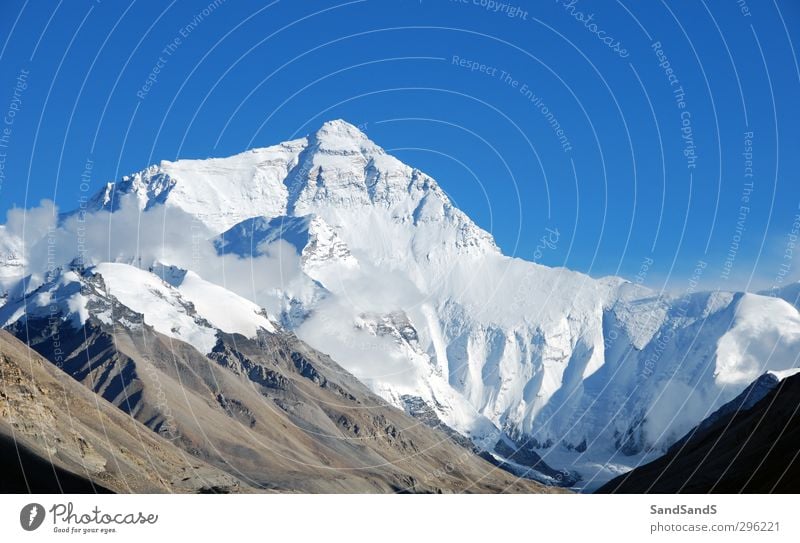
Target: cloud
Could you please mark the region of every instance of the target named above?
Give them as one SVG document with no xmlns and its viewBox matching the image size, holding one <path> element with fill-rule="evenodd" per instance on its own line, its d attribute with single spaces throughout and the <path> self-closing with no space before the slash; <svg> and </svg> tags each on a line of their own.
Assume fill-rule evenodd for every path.
<svg viewBox="0 0 800 543">
<path fill-rule="evenodd" d="M 317 287 L 302 273 L 300 258 L 293 246 L 281 240 L 269 245 L 262 256 L 244 259 L 231 255 L 219 256 L 211 240 L 215 237 L 200 220 L 177 208 L 160 205 L 146 211 L 139 209 L 137 200 L 126 196 L 115 213 L 104 211 L 85 214 L 70 214 L 56 227 L 58 212 L 52 202 L 45 201 L 38 207 L 27 210 L 11 210 L 5 229 L 5 236 L 24 236 L 28 242 L 26 253 L 29 269 L 41 280 L 43 272 L 72 264 L 88 267 L 103 262 L 120 262 L 147 268 L 157 262 L 193 271 L 205 279 L 225 287 L 275 313 L 279 313 L 281 299 L 286 296 L 308 299 Z"/>
<path fill-rule="evenodd" d="M 11 209 L 7 212 L 7 220 L 5 226 L 6 235 L 17 237 L 29 245 L 35 243 L 45 236 L 50 228 L 55 227 L 58 216 L 58 210 L 54 203 L 50 200 L 46 200 L 41 201 L 39 206 L 28 209 L 15 208 Z"/>
</svg>

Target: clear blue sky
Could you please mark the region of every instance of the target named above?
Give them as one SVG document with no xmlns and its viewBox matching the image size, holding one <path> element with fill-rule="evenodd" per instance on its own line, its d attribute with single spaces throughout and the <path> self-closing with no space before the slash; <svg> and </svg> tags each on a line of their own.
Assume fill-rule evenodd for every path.
<svg viewBox="0 0 800 543">
<path fill-rule="evenodd" d="M 272 3 L 227 0 L 209 8 L 210 0 L 169 2 L 3 0 L 0 11 L 0 113 L 16 112 L 12 123 L 2 126 L 0 212 L 53 198 L 64 211 L 76 207 L 87 159 L 94 163 L 87 178 L 94 192 L 101 184 L 164 159 L 222 156 L 275 143 L 313 130 L 326 119 L 343 118 L 364 128 L 372 140 L 435 177 L 461 208 L 492 233 L 506 253 L 600 275 L 637 276 L 645 259 L 653 259 L 645 282 L 660 289 L 669 275 L 669 288 L 684 289 L 698 259 L 709 263 L 702 282 L 707 287 L 763 289 L 781 275 L 797 280 L 800 260 L 785 258 L 800 199 L 800 76 L 795 55 L 800 50 L 800 3 L 790 0 L 739 3 L 719 0 L 667 2 L 519 1 L 499 10 L 488 0 L 279 1 Z M 543 249 L 539 240 L 548 228 L 560 231 L 558 242 Z M 746 164 L 746 147 L 752 147 L 752 164 Z M 16 84 L 21 74 L 28 88 Z"/>
</svg>

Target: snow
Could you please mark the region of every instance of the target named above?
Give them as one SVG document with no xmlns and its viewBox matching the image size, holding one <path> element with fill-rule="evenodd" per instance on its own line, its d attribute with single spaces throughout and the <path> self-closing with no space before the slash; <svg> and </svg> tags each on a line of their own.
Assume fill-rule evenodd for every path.
<svg viewBox="0 0 800 543">
<path fill-rule="evenodd" d="M 781 370 L 794 367 L 800 354 L 800 315 L 795 308 L 782 299 L 766 297 L 753 294 L 744 294 L 739 302 L 733 324 L 728 332 L 723 335 L 718 344 L 716 370 L 716 382 L 725 385 L 734 385 L 745 386 L 767 370 Z"/>
<path fill-rule="evenodd" d="M 780 297 L 795 307 L 800 309 L 800 282 L 794 282 L 779 288 L 774 288 L 760 292 L 761 295 Z"/>
<path fill-rule="evenodd" d="M 193 272 L 189 271 L 185 275 L 182 282 L 178 286 L 178 290 L 184 299 L 192 303 L 199 314 L 208 321 L 216 328 L 230 334 L 240 334 L 250 338 L 256 337 L 259 330 L 276 331 L 274 325 L 264 313 L 262 308 L 224 288 L 206 281 Z"/>
<path fill-rule="evenodd" d="M 319 268 L 335 263 L 343 264 L 350 267 L 357 266 L 357 262 L 346 245 L 339 237 L 336 231 L 320 218 L 313 215 L 299 216 L 281 216 L 272 218 L 256 217 L 243 221 L 215 238 L 214 244 L 219 254 L 234 254 L 242 258 L 262 256 L 267 253 L 270 245 L 280 240 L 289 244 L 303 260 L 307 273 L 313 268 Z"/>
<path fill-rule="evenodd" d="M 253 339 L 260 330 L 275 332 L 275 326 L 260 307 L 224 288 L 206 281 L 193 272 L 176 273 L 173 268 L 167 276 L 177 283 L 172 285 L 154 273 L 121 263 L 104 263 L 96 266 L 92 271 L 102 277 L 109 293 L 127 307 L 144 316 L 145 322 L 164 335 L 187 342 L 203 353 L 209 353 L 217 343 L 216 330 L 232 334 L 239 334 Z"/>
<path fill-rule="evenodd" d="M 220 233 L 245 219 L 263 214 L 280 215 L 285 209 L 287 191 L 282 181 L 296 164 L 298 156 L 307 144 L 305 138 L 270 147 L 248 151 L 232 157 L 221 159 L 165 161 L 125 178 L 117 184 L 111 183 L 93 199 L 94 209 L 117 210 L 120 198 L 125 194 L 134 194 L 141 210 L 145 210 L 159 204 L 175 207 L 189 214 L 216 233 Z"/>
<path fill-rule="evenodd" d="M 142 314 L 146 323 L 159 332 L 169 337 L 186 342 L 198 349 L 202 353 L 210 353 L 217 342 L 216 332 L 212 327 L 203 325 L 197 316 L 192 314 L 192 309 L 175 289 L 152 273 L 125 264 L 113 263 L 104 263 L 96 266 L 93 271 L 101 276 L 109 294 L 113 296 L 122 304 L 135 312 Z"/>
<path fill-rule="evenodd" d="M 800 367 L 791 368 L 786 370 L 772 370 L 768 372 L 776 377 L 780 380 L 783 380 L 788 378 L 799 373 L 800 373 Z"/>
<path fill-rule="evenodd" d="M 309 226 L 312 216 L 294 217 L 287 217 L 283 216 L 271 218 L 259 216 L 244 220 L 218 236 L 214 242 L 219 254 L 234 254 L 242 258 L 260 256 L 264 254 L 265 247 L 280 239 L 284 240 L 294 247 L 298 254 L 302 253 L 309 241 Z"/>
<path fill-rule="evenodd" d="M 0 323 L 4 328 L 23 318 L 50 318 L 53 314 L 70 320 L 76 328 L 84 325 L 90 316 L 88 304 L 99 296 L 113 296 L 121 304 L 144 317 L 144 322 L 166 336 L 189 343 L 203 353 L 210 353 L 217 341 L 217 330 L 250 338 L 256 337 L 259 331 L 276 332 L 275 325 L 260 307 L 222 287 L 205 281 L 193 272 L 162 266 L 157 270 L 175 284 L 171 284 L 155 274 L 123 263 L 102 263 L 88 270 L 89 275 L 101 276 L 106 292 L 96 293 L 87 284 L 87 279 L 73 270 L 57 271 L 53 279 L 0 307 Z M 112 313 L 110 304 L 102 303 L 97 306 L 104 308 L 93 315 L 105 324 L 111 325 L 121 317 Z"/>
<path fill-rule="evenodd" d="M 12 295 L 4 306 L 0 306 L 0 327 L 4 328 L 26 318 L 60 318 L 71 323 L 71 327 L 78 328 L 84 325 L 89 316 L 89 312 L 86 306 L 88 300 L 81 291 L 81 284 L 79 276 L 73 271 L 59 272 L 49 283 L 38 285 L 33 289 L 17 292 L 16 296 Z"/>
</svg>

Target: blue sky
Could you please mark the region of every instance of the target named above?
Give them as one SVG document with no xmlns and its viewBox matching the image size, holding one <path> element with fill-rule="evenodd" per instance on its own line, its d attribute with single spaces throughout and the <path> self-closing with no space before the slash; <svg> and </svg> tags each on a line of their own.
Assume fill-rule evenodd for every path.
<svg viewBox="0 0 800 543">
<path fill-rule="evenodd" d="M 800 4 L 792 1 L 622 2 L 578 0 L 496 3 L 487 0 L 327 1 L 216 1 L 145 2 L 3 0 L 0 11 L 0 110 L 5 117 L 0 138 L 0 212 L 52 199 L 64 210 L 74 208 L 88 181 L 91 193 L 109 181 L 163 159 L 223 156 L 308 133 L 328 119 L 342 118 L 362 127 L 372 139 L 405 161 L 433 175 L 462 209 L 493 234 L 505 253 L 599 275 L 638 276 L 655 288 L 685 289 L 699 260 L 707 263 L 701 281 L 706 288 L 764 288 L 799 277 L 800 249 L 791 250 L 800 203 L 800 71 L 798 67 Z M 557 241 L 543 245 L 540 238 L 557 229 Z"/>
</svg>

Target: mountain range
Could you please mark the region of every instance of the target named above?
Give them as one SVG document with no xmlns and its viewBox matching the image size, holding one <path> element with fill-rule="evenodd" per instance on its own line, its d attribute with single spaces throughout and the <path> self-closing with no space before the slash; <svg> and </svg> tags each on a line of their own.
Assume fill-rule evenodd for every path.
<svg viewBox="0 0 800 543">
<path fill-rule="evenodd" d="M 619 277 L 597 278 L 504 255 L 488 233 L 457 208 L 433 178 L 391 156 L 351 124 L 336 119 L 306 137 L 224 158 L 165 161 L 107 185 L 75 211 L 49 214 L 22 231 L 10 222 L 0 230 L 0 305 L 0 325 L 100 397 L 191 456 L 232 478 L 211 487 L 308 491 L 539 491 L 540 483 L 592 491 L 619 474 L 659 456 L 763 374 L 794 369 L 800 355 L 800 326 L 795 285 L 770 293 L 710 292 L 659 293 Z M 465 454 L 456 476 L 422 483 Z"/>
</svg>

